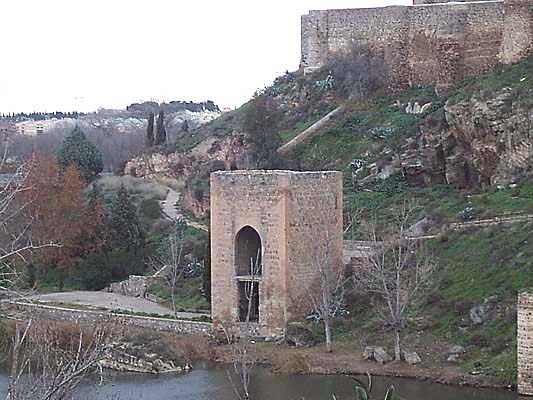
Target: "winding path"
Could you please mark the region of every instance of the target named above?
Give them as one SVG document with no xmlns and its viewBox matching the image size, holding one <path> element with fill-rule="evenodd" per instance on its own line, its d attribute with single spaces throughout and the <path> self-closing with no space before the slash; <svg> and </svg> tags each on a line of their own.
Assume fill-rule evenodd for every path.
<svg viewBox="0 0 533 400">
<path fill-rule="evenodd" d="M 167 187 L 168 190 L 166 199 L 161 202 L 161 206 L 164 216 L 168 219 L 174 221 L 183 220 L 187 225 L 199 230 L 207 232 L 208 231 L 208 227 L 198 222 L 191 220 L 179 211 L 176 205 L 180 199 L 180 194 L 171 188 Z"/>
</svg>

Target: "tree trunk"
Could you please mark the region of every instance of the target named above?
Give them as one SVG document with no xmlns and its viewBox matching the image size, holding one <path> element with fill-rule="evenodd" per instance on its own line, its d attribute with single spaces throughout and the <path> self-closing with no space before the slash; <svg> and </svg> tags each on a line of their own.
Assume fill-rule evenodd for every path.
<svg viewBox="0 0 533 400">
<path fill-rule="evenodd" d="M 395 360 L 397 361 L 401 361 L 401 356 L 400 337 L 400 331 L 398 328 L 395 332 Z"/>
<path fill-rule="evenodd" d="M 332 352 L 332 347 L 331 328 L 329 318 L 325 318 L 327 319 L 324 319 L 325 332 L 326 342 L 326 348 L 327 352 Z"/>
<path fill-rule="evenodd" d="M 173 309 L 174 317 L 177 318 L 177 313 L 175 301 L 174 287 L 172 287 L 171 294 L 171 298 Z"/>
</svg>

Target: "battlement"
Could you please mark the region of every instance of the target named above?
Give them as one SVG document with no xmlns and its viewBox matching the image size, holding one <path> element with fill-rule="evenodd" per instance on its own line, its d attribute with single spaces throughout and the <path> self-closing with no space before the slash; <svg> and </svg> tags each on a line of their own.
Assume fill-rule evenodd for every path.
<svg viewBox="0 0 533 400">
<path fill-rule="evenodd" d="M 446 86 L 469 77 L 476 76 L 494 67 L 498 62 L 509 63 L 516 62 L 530 55 L 533 38 L 532 29 L 533 1 L 523 0 L 468 1 L 455 2 L 427 0 L 414 0 L 414 6 L 393 6 L 377 8 L 312 11 L 302 17 L 301 67 L 305 70 L 312 70 L 321 67 L 340 53 L 346 52 L 355 47 L 362 47 L 383 58 L 388 68 L 391 83 L 400 86 L 425 86 L 434 84 Z"/>
</svg>

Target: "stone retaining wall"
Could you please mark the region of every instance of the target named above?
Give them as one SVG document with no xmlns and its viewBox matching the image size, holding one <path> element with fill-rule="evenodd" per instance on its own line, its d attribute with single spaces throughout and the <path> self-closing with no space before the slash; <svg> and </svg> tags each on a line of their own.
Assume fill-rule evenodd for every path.
<svg viewBox="0 0 533 400">
<path fill-rule="evenodd" d="M 149 317 L 93 311 L 65 308 L 36 304 L 16 302 L 8 303 L 9 308 L 19 311 L 31 313 L 41 318 L 46 319 L 60 321 L 67 321 L 89 323 L 108 322 L 160 331 L 188 334 L 210 335 L 212 330 L 212 323 Z"/>
</svg>

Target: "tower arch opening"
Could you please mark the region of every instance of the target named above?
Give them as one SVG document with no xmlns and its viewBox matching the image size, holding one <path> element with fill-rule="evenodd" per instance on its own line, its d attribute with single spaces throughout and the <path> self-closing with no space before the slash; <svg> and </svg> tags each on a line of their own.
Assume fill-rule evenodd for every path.
<svg viewBox="0 0 533 400">
<path fill-rule="evenodd" d="M 253 276 L 262 275 L 262 244 L 260 236 L 255 229 L 249 226 L 244 226 L 237 234 L 235 242 L 236 246 L 235 252 L 236 266 L 236 272 L 237 276 Z"/>
</svg>

